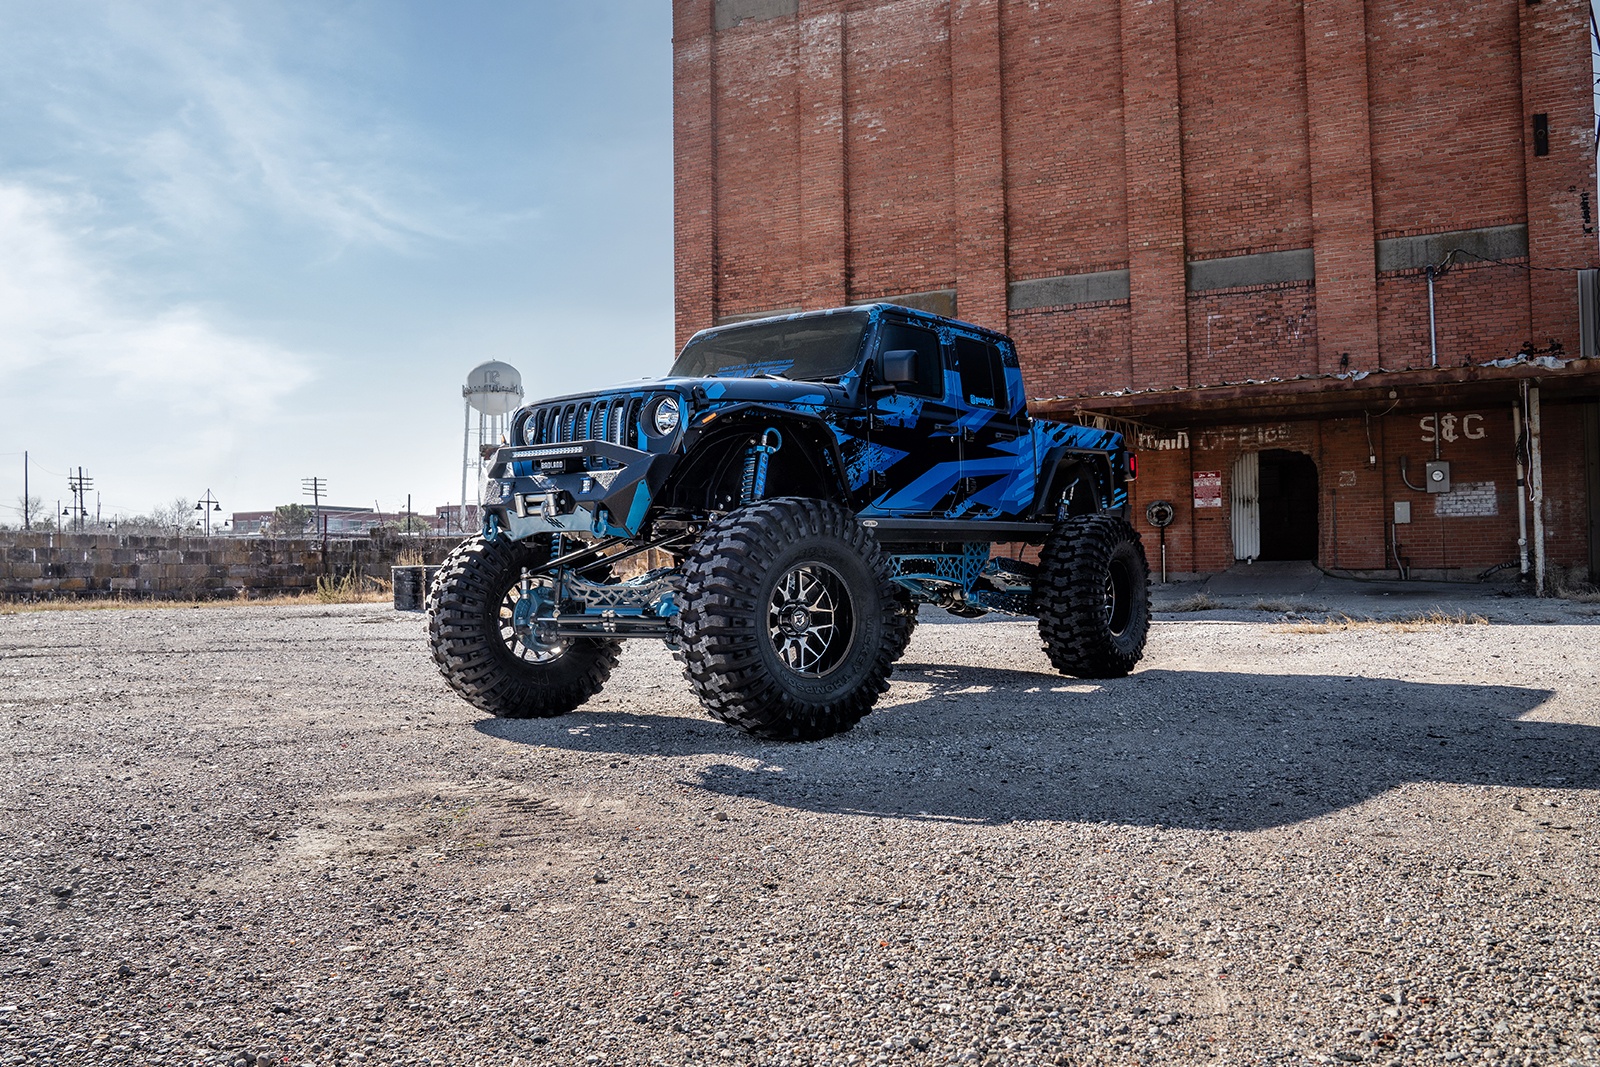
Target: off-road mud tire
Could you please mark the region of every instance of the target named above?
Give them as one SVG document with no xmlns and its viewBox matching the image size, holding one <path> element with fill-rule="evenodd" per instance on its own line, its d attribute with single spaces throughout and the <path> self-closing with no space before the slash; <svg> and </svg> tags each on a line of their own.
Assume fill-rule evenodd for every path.
<svg viewBox="0 0 1600 1067">
<path fill-rule="evenodd" d="M 684 605 L 676 621 L 688 680 L 709 714 L 757 736 L 777 740 L 812 741 L 848 730 L 868 712 L 887 688 L 893 659 L 904 650 L 910 624 L 891 581 L 888 561 L 872 534 L 860 526 L 848 510 L 830 501 L 782 496 L 759 502 L 722 518 L 707 529 L 683 563 Z M 837 663 L 810 677 L 790 668 L 771 633 L 771 613 L 787 575 L 809 568 L 827 571 L 833 594 L 848 607 L 850 631 L 843 645 L 826 647 Z"/>
<path fill-rule="evenodd" d="M 502 637 L 500 610 L 512 588 L 520 581 L 522 568 L 550 559 L 549 540 L 543 537 L 517 543 L 503 537 L 489 540 L 480 535 L 463 542 L 446 558 L 429 591 L 427 607 L 429 635 L 434 658 L 447 684 L 472 705 L 499 718 L 553 717 L 571 711 L 599 692 L 617 663 L 620 641 L 591 638 L 570 639 L 560 656 L 545 662 L 529 662 L 517 656 Z"/>
<path fill-rule="evenodd" d="M 1142 658 L 1150 623 L 1149 570 L 1138 532 L 1122 519 L 1103 516 L 1069 518 L 1057 523 L 1043 545 L 1034 595 L 1041 639 L 1052 664 L 1063 673 L 1084 678 L 1110 678 L 1128 675 Z"/>
</svg>

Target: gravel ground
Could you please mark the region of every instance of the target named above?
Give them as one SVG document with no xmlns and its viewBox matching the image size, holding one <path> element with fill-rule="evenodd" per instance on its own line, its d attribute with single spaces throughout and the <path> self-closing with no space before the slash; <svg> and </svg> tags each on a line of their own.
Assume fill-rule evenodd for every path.
<svg viewBox="0 0 1600 1067">
<path fill-rule="evenodd" d="M 851 734 L 809 746 L 761 743 L 703 717 L 661 646 L 632 645 L 606 692 L 581 712 L 546 722 L 487 721 L 446 691 L 426 654 L 421 617 L 374 606 L 65 612 L 0 616 L 0 711 L 6 754 L 0 800 L 0 1064 L 1254 1063 L 1600 1064 L 1600 747 L 1596 607 L 1497 600 L 1484 605 L 1494 624 L 1304 632 L 1266 611 L 1159 615 L 1144 665 L 1131 679 L 1089 684 L 1051 674 L 1028 622 L 965 622 L 928 611 L 880 708 Z"/>
</svg>

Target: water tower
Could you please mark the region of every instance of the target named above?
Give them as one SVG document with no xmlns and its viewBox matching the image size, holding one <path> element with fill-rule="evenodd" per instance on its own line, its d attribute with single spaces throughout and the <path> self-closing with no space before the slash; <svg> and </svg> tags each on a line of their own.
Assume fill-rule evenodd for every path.
<svg viewBox="0 0 1600 1067">
<path fill-rule="evenodd" d="M 469 479 L 476 488 L 475 504 L 482 505 L 482 479 L 485 447 L 499 446 L 506 429 L 506 417 L 518 407 L 524 394 L 519 372 L 509 364 L 498 361 L 490 361 L 479 365 L 470 372 L 461 392 L 464 398 L 464 444 L 461 501 L 461 526 L 465 529 Z M 476 428 L 473 424 L 474 411 L 477 415 Z"/>
</svg>

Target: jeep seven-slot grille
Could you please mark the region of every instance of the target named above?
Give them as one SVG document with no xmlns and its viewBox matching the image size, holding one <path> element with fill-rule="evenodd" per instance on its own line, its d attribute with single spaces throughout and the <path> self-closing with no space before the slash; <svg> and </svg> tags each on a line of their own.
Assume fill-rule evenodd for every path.
<svg viewBox="0 0 1600 1067">
<path fill-rule="evenodd" d="M 631 447 L 636 443 L 636 430 L 644 402 L 642 398 L 619 398 L 572 402 L 538 409 L 532 417 L 533 431 L 529 444 L 561 443 L 586 440 L 600 440 Z"/>
</svg>

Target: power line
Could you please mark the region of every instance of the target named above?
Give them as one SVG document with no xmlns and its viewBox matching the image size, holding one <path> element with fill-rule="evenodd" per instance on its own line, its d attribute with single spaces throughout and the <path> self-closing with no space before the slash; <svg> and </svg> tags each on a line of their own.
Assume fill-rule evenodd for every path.
<svg viewBox="0 0 1600 1067">
<path fill-rule="evenodd" d="M 1437 266 L 1448 269 L 1452 260 L 1458 253 L 1483 263 L 1514 269 L 1555 273 L 1579 273 L 1590 268 L 1553 267 L 1537 266 L 1526 263 L 1520 263 L 1489 257 L 1461 248 L 1453 248 L 1446 254 L 1445 259 Z"/>
</svg>

